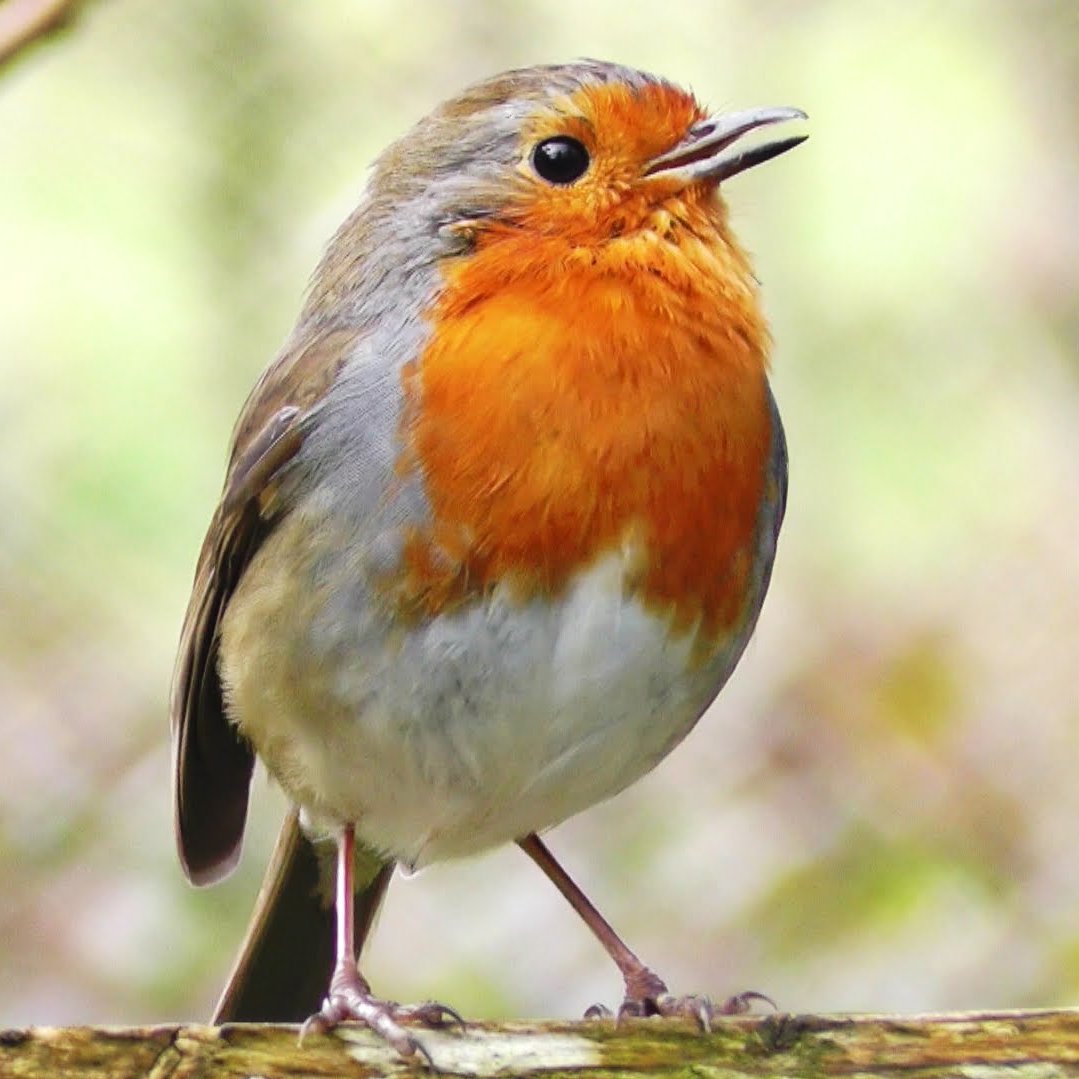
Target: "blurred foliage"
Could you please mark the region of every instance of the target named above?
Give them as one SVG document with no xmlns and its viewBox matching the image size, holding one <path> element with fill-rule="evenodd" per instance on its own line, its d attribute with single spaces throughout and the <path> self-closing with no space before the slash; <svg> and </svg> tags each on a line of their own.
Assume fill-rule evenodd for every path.
<svg viewBox="0 0 1079 1079">
<path fill-rule="evenodd" d="M 632 791 L 558 829 L 551 843 L 613 921 L 677 989 L 764 990 L 790 1010 L 871 1010 L 1079 1003 L 1079 706 L 1074 679 L 1079 643 L 1079 7 L 1073 2 L 874 3 L 728 0 L 662 4 L 500 2 L 263 4 L 252 0 L 113 0 L 88 6 L 72 31 L 20 61 L 0 81 L 0 594 L 0 1020 L 5 1024 L 193 1018 L 206 1013 L 243 929 L 281 805 L 263 783 L 244 865 L 228 884 L 197 894 L 183 882 L 172 848 L 165 711 L 172 656 L 196 553 L 222 478 L 227 433 L 248 387 L 287 333 L 321 244 L 355 201 L 367 162 L 406 125 L 462 85 L 507 66 L 593 54 L 665 73 L 715 105 L 798 104 L 811 114 L 809 144 L 730 188 L 739 233 L 755 253 L 776 337 L 775 384 L 791 443 L 792 497 L 773 586 L 756 639 L 729 688 L 686 746 Z M 594 1000 L 618 998 L 615 973 L 553 890 L 514 850 L 396 882 L 367 967 L 376 988 L 399 999 L 444 997 L 467 1014 L 577 1014 Z"/>
</svg>

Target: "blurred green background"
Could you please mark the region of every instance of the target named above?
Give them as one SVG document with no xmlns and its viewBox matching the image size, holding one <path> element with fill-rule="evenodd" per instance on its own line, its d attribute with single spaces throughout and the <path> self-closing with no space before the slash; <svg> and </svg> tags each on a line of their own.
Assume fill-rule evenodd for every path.
<svg viewBox="0 0 1079 1079">
<path fill-rule="evenodd" d="M 791 444 L 791 500 L 773 585 L 756 638 L 725 694 L 680 751 L 631 791 L 555 830 L 550 844 L 633 945 L 680 991 L 765 990 L 786 1010 L 965 1008 L 1079 1003 L 1079 4 L 750 0 L 698 2 L 460 3 L 111 0 L 90 6 L 69 33 L 27 54 L 0 78 L 0 1025 L 205 1017 L 240 937 L 280 812 L 279 796 L 261 779 L 243 867 L 223 886 L 197 893 L 182 880 L 171 838 L 166 700 L 176 639 L 199 543 L 220 487 L 228 431 L 249 386 L 288 332 L 322 243 L 355 201 L 375 152 L 436 103 L 469 82 L 509 66 L 592 55 L 652 69 L 691 86 L 713 107 L 796 104 L 810 113 L 811 140 L 794 154 L 728 185 L 738 231 L 755 256 L 776 338 L 774 381 Z M 471 1016 L 571 1015 L 620 997 L 617 975 L 551 886 L 517 851 L 506 850 L 395 882 L 366 967 L 377 990 L 399 999 L 441 997 Z"/>
</svg>

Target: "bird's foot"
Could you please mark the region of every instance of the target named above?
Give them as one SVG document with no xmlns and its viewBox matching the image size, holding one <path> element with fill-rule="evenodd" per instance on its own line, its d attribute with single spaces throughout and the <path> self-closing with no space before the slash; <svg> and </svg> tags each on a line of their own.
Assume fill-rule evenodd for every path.
<svg viewBox="0 0 1079 1079">
<path fill-rule="evenodd" d="M 403 1027 L 401 1023 L 416 1023 L 429 1027 L 441 1027 L 451 1023 L 465 1027 L 464 1020 L 454 1009 L 434 1001 L 413 1005 L 403 1005 L 373 996 L 367 983 L 355 966 L 349 964 L 336 970 L 322 1008 L 305 1022 L 300 1033 L 301 1042 L 309 1033 L 325 1033 L 350 1020 L 363 1023 L 407 1059 L 419 1054 L 433 1070 L 437 1070 L 430 1053 L 421 1041 Z"/>
<path fill-rule="evenodd" d="M 746 1014 L 757 1001 L 776 1007 L 770 998 L 756 991 L 747 991 L 731 997 L 718 1006 L 708 996 L 693 994 L 678 996 L 671 994 L 662 979 L 646 969 L 626 979 L 626 995 L 615 1016 L 616 1020 L 644 1017 L 688 1018 L 694 1021 L 703 1032 L 710 1033 L 712 1021 L 716 1016 L 728 1016 Z M 612 1013 L 602 1005 L 594 1005 L 585 1012 L 585 1018 L 611 1017 Z"/>
</svg>

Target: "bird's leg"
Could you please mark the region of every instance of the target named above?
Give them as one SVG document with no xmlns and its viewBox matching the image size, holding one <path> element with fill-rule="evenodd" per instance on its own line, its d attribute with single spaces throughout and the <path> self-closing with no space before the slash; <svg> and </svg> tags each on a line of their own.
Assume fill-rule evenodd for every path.
<svg viewBox="0 0 1079 1079">
<path fill-rule="evenodd" d="M 531 834 L 517 843 L 554 884 L 587 925 L 619 969 L 625 983 L 625 998 L 618 1012 L 618 1017 L 655 1015 L 691 1017 L 705 1030 L 709 1030 L 712 1017 L 717 1014 L 741 1014 L 748 1010 L 754 1000 L 768 1000 L 761 994 L 750 991 L 730 998 L 718 1008 L 704 995 L 675 996 L 670 993 L 664 981 L 638 958 L 560 865 L 536 834 Z M 592 1006 L 587 1015 L 609 1014 L 603 1006 Z"/>
<path fill-rule="evenodd" d="M 301 1031 L 301 1038 L 310 1031 L 329 1031 L 346 1020 L 356 1020 L 365 1024 L 406 1057 L 420 1053 L 434 1069 L 434 1062 L 424 1045 L 400 1025 L 402 1021 L 412 1020 L 431 1026 L 440 1026 L 451 1020 L 463 1025 L 463 1020 L 453 1009 L 435 1002 L 405 1006 L 373 996 L 369 984 L 359 971 L 355 943 L 354 906 L 354 827 L 349 825 L 342 829 L 337 841 L 337 862 L 335 904 L 337 930 L 336 943 L 336 961 L 327 996 L 320 1011 L 308 1019 Z M 381 887 L 387 886 L 392 870 L 391 863 L 380 871 L 385 880 Z"/>
</svg>

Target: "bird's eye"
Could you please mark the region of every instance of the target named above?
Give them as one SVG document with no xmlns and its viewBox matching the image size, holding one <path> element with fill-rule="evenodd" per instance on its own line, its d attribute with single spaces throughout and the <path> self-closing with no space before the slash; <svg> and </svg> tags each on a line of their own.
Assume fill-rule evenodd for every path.
<svg viewBox="0 0 1079 1079">
<path fill-rule="evenodd" d="M 534 148 L 532 154 L 532 166 L 539 177 L 552 184 L 567 185 L 577 180 L 587 171 L 590 161 L 588 150 L 580 141 L 567 136 L 555 136 L 539 142 Z"/>
</svg>

